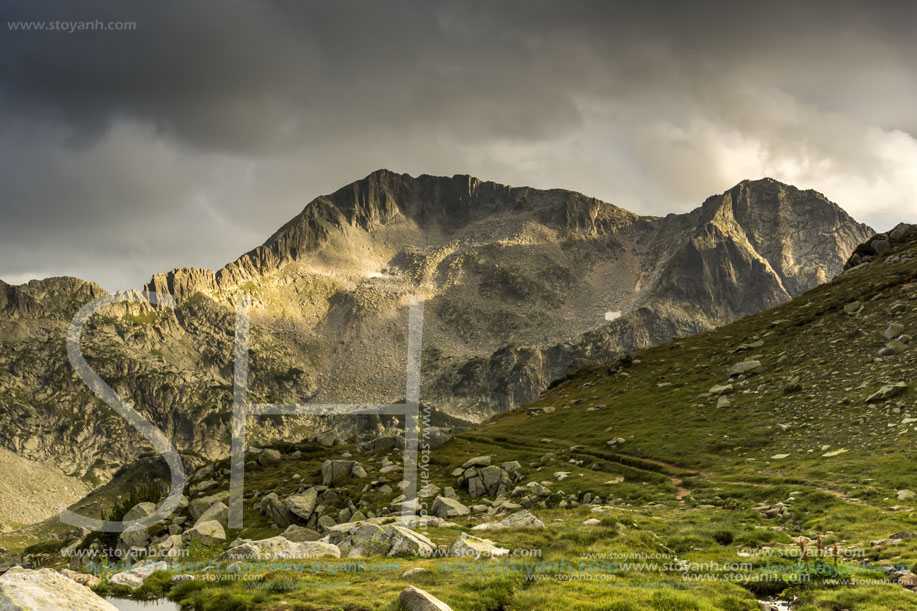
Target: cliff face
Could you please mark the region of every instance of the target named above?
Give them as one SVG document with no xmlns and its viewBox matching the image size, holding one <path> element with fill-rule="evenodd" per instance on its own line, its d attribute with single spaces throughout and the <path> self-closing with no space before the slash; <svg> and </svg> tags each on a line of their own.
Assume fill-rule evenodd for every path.
<svg viewBox="0 0 917 611">
<path fill-rule="evenodd" d="M 250 391 L 253 401 L 396 401 L 403 398 L 408 300 L 417 293 L 425 299 L 422 398 L 443 412 L 472 420 L 531 401 L 552 381 L 584 362 L 608 360 L 618 353 L 703 330 L 785 301 L 837 274 L 854 248 L 873 233 L 816 192 L 799 190 L 772 180 L 745 181 L 684 216 L 643 217 L 575 192 L 504 186 L 467 176 L 416 178 L 381 170 L 331 194 L 317 198 L 262 245 L 219 270 L 182 269 L 154 276 L 146 289 L 176 296 L 176 310 L 136 302 L 112 307 L 93 319 L 82 342 L 88 360 L 101 376 L 182 447 L 216 457 L 228 451 L 228 424 L 232 401 L 234 304 L 243 293 L 254 301 Z M 64 340 L 67 323 L 80 305 L 103 293 L 97 286 L 74 279 L 53 279 L 16 287 L 0 286 L 0 445 L 27 457 L 51 462 L 74 474 L 90 473 L 101 479 L 145 448 L 114 412 L 90 396 L 67 363 Z M 377 433 L 394 423 L 380 418 L 295 419 L 263 418 L 250 423 L 254 440 L 298 436 L 331 426 L 346 434 Z"/>
</svg>

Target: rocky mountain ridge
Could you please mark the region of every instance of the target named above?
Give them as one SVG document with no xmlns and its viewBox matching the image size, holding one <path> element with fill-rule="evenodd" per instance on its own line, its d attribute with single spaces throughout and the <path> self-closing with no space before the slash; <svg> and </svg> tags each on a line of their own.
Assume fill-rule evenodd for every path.
<svg viewBox="0 0 917 611">
<path fill-rule="evenodd" d="M 474 421 L 529 402 L 553 381 L 586 364 L 605 361 L 620 353 L 711 328 L 784 301 L 838 273 L 851 252 L 873 233 L 818 193 L 798 190 L 769 179 L 742 182 L 688 214 L 646 218 L 571 191 L 508 187 L 466 176 L 414 178 L 381 170 L 330 195 L 317 198 L 262 245 L 220 270 L 182 269 L 154 276 L 146 289 L 176 296 L 176 309 L 151 306 L 141 298 L 109 308 L 90 322 L 82 343 L 88 362 L 123 397 L 128 399 L 182 449 L 213 458 L 228 452 L 228 424 L 232 401 L 234 306 L 244 294 L 253 301 L 250 397 L 258 402 L 403 400 L 408 303 L 417 294 L 425 300 L 422 398 L 442 413 Z M 67 323 L 81 305 L 104 293 L 95 285 L 74 279 L 49 279 L 15 287 L 0 285 L 0 383 L 1 445 L 25 457 L 55 464 L 66 472 L 102 480 L 145 448 L 121 419 L 87 392 L 67 362 L 63 341 Z M 334 427 L 342 435 L 377 435 L 396 425 L 392 419 L 342 417 L 331 419 L 252 418 L 252 440 L 284 439 Z"/>
</svg>

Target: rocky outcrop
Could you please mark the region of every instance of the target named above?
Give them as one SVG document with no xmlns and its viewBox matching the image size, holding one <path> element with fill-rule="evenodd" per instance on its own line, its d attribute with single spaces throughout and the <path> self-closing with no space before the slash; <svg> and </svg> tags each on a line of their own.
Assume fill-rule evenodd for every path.
<svg viewBox="0 0 917 611">
<path fill-rule="evenodd" d="M 869 262 L 903 245 L 917 242 L 917 225 L 904 223 L 899 223 L 890 232 L 874 235 L 868 240 L 858 245 L 844 265 L 844 271 Z"/>
</svg>

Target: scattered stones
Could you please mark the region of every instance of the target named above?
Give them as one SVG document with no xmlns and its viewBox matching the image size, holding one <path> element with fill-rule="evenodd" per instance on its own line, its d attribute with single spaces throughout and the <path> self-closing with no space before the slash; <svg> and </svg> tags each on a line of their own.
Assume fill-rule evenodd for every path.
<svg viewBox="0 0 917 611">
<path fill-rule="evenodd" d="M 154 573 L 158 571 L 168 571 L 170 566 L 168 562 L 160 561 L 158 562 L 146 562 L 139 564 L 131 569 L 114 575 L 109 580 L 110 584 L 127 586 L 132 589 L 137 589 Z"/>
<path fill-rule="evenodd" d="M 431 483 L 428 483 L 420 489 L 417 493 L 417 498 L 428 498 L 437 496 L 441 492 L 441 488 Z"/>
</svg>

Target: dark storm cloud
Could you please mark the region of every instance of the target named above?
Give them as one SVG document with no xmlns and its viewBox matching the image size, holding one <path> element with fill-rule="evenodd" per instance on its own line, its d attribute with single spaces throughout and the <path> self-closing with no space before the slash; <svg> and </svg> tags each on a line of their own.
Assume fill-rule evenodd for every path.
<svg viewBox="0 0 917 611">
<path fill-rule="evenodd" d="M 67 273 L 98 279 L 111 289 L 137 285 L 153 272 L 184 265 L 218 266 L 257 244 L 313 197 L 382 167 L 414 173 L 468 173 L 513 184 L 573 188 L 648 214 L 683 210 L 747 177 L 766 175 L 823 191 L 861 219 L 883 228 L 901 216 L 917 221 L 917 123 L 912 110 L 917 88 L 913 65 L 917 12 L 910 3 L 440 2 L 229 2 L 58 2 L 2 4 L 2 21 L 133 21 L 132 31 L 84 32 L 3 31 L 0 44 L 0 279 Z"/>
</svg>

